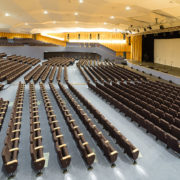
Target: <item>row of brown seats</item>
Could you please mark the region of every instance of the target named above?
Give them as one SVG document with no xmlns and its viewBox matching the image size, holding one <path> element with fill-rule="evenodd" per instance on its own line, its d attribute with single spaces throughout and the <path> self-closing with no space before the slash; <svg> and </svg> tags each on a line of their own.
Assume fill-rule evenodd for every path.
<svg viewBox="0 0 180 180">
<path fill-rule="evenodd" d="M 180 88 L 178 87 L 173 86 L 171 87 L 166 87 L 162 86 L 150 81 L 142 81 L 140 82 L 136 82 L 134 85 L 135 88 L 142 88 L 146 91 L 144 92 L 148 91 L 149 93 L 161 98 L 165 99 L 168 97 L 172 98 L 170 99 L 166 99 L 168 100 L 171 102 L 176 99 L 179 99 L 180 100 Z M 131 85 L 132 87 L 132 84 L 128 84 Z M 179 98 L 178 97 L 179 95 Z"/>
<path fill-rule="evenodd" d="M 98 76 L 102 76 L 101 77 L 104 81 L 111 82 L 111 79 L 105 74 L 98 69 L 96 68 L 98 67 L 92 67 L 93 70 L 98 74 L 100 75 Z"/>
<path fill-rule="evenodd" d="M 24 65 L 20 63 L 16 63 L 14 64 L 10 67 L 5 68 L 5 69 L 0 72 L 0 81 L 2 81 L 6 80 L 7 76 L 8 76 L 19 71 L 19 69 L 23 69 L 21 68 L 25 66 Z"/>
<path fill-rule="evenodd" d="M 106 157 L 109 161 L 109 162 L 113 164 L 117 159 L 118 153 L 112 146 L 108 140 L 105 137 L 102 133 L 96 126 L 93 122 L 84 111 L 71 95 L 64 87 L 61 83 L 58 83 L 59 86 L 62 91 L 71 104 L 74 109 L 75 110 L 82 121 L 93 138 L 97 143 L 97 144 L 103 152 Z"/>
<path fill-rule="evenodd" d="M 31 80 L 34 75 L 35 73 L 36 75 L 36 73 L 41 67 L 41 65 L 39 65 L 37 66 L 27 74 L 24 78 L 25 82 L 27 83 Z"/>
<path fill-rule="evenodd" d="M 59 94 L 53 85 L 53 84 L 49 83 L 52 92 L 63 115 L 71 133 L 73 136 L 78 148 L 79 148 L 80 151 L 84 160 L 87 164 L 89 166 L 91 166 L 93 163 L 95 159 L 95 153 L 93 153 L 93 152 L 87 141 L 85 139 L 83 134 L 80 130 L 80 129 L 76 124 L 75 120 L 72 117 L 72 116 L 67 108 L 65 103 L 64 101 Z"/>
<path fill-rule="evenodd" d="M 124 77 L 128 77 L 128 78 L 133 80 L 134 78 L 140 81 L 142 80 L 146 80 L 147 78 L 144 76 L 132 71 L 127 69 L 123 67 L 117 66 L 119 65 L 113 65 L 115 66 L 111 66 L 111 69 L 115 70 L 115 72 L 117 72 L 121 74 L 122 75 L 124 75 Z"/>
<path fill-rule="evenodd" d="M 85 97 L 83 97 L 69 82 L 68 85 L 69 88 L 80 100 L 94 116 L 97 120 L 97 121 L 103 125 L 104 129 L 106 129 L 111 137 L 115 139 L 117 144 L 122 148 L 124 149 L 124 152 L 126 152 L 128 156 L 134 160 L 134 163 L 138 157 L 139 153 L 139 151 L 124 135 L 113 125 L 93 106 Z"/>
<path fill-rule="evenodd" d="M 29 86 L 29 95 L 30 113 L 30 149 L 31 157 L 33 168 L 37 171 L 39 171 L 43 169 L 45 164 L 45 160 L 43 152 L 43 148 L 41 132 L 39 117 L 38 107 L 37 103 L 37 99 L 36 95 L 35 88 L 34 84 L 30 83 Z"/>
<path fill-rule="evenodd" d="M 11 56 L 7 56 L 7 59 L 10 60 L 23 63 L 30 64 L 34 66 L 35 65 L 39 63 L 41 61 L 38 59 L 24 56 L 20 56 L 12 55 Z"/>
<path fill-rule="evenodd" d="M 8 125 L 7 134 L 4 142 L 4 146 L 2 152 L 2 156 L 3 164 L 7 173 L 14 173 L 17 168 L 18 164 L 19 143 L 20 141 L 20 132 L 22 115 L 23 107 L 24 91 L 24 87 L 25 85 L 20 82 L 18 88 L 16 95 L 16 98 L 13 107 L 10 120 Z"/>
<path fill-rule="evenodd" d="M 92 80 L 95 84 L 97 81 L 96 77 L 89 71 L 89 69 L 84 66 L 84 69 L 89 76 Z M 89 82 L 90 82 L 90 81 L 89 80 Z M 88 82 L 87 81 L 87 83 L 88 83 Z"/>
<path fill-rule="evenodd" d="M 59 66 L 59 67 L 56 79 L 57 81 L 61 81 L 61 76 L 62 70 L 62 66 Z"/>
<path fill-rule="evenodd" d="M 11 70 L 14 68 L 12 67 L 16 65 L 16 66 L 20 63 L 8 61 L 7 60 L 3 60 L 1 61 L 0 62 L 1 66 L 0 67 L 0 75 L 1 75 L 5 72 L 7 72 L 5 71 L 9 68 Z"/>
<path fill-rule="evenodd" d="M 51 131 L 53 137 L 54 143 L 58 157 L 59 161 L 60 160 L 62 168 L 64 168 L 66 169 L 69 165 L 71 161 L 71 156 L 69 155 L 67 146 L 64 142 L 63 134 L 62 133 L 57 119 L 52 106 L 49 98 L 43 83 L 42 82 L 38 83 L 40 84 L 41 95 L 42 95 L 45 107 L 46 113 L 48 118 L 49 124 Z"/>
<path fill-rule="evenodd" d="M 51 70 L 52 66 L 47 66 L 46 70 L 45 70 L 41 76 L 41 79 L 43 83 L 45 82 Z"/>
<path fill-rule="evenodd" d="M 8 55 L 5 53 L 0 53 L 0 58 L 6 57 Z"/>
<path fill-rule="evenodd" d="M 4 101 L 3 98 L 0 98 L 0 130 L 1 130 L 4 120 L 8 107 L 9 101 Z"/>
<path fill-rule="evenodd" d="M 101 68 L 112 76 L 112 81 L 117 82 L 118 81 L 123 82 L 124 80 L 129 81 L 130 80 L 129 77 L 123 75 L 114 70 L 110 69 L 114 67 L 101 65 Z M 114 76 L 114 80 L 113 78 Z M 132 79 L 133 81 L 133 78 Z"/>
<path fill-rule="evenodd" d="M 142 108 L 143 108 L 154 114 L 160 118 L 167 121 L 168 123 L 172 124 L 177 127 L 180 128 L 180 104 L 178 104 L 178 100 L 175 100 L 175 102 L 172 98 L 168 98 L 164 97 L 165 100 L 164 100 L 159 97 L 155 96 L 150 93 L 148 93 L 146 92 L 150 90 L 143 91 L 143 87 L 139 88 L 141 89 L 135 88 L 130 88 L 133 86 L 129 85 L 120 84 L 122 85 L 120 85 L 113 83 L 113 85 L 112 89 L 119 94 L 120 94 L 126 97 L 138 105 L 142 106 Z M 107 83 L 106 86 L 109 86 Z M 170 101 L 167 100 L 169 99 Z"/>
<path fill-rule="evenodd" d="M 36 72 L 33 76 L 33 80 L 35 84 L 39 79 L 43 73 L 46 69 L 47 67 L 44 65 L 42 65 Z"/>
<path fill-rule="evenodd" d="M 102 83 L 104 82 L 104 79 L 95 71 L 93 71 L 95 70 L 90 67 L 88 67 L 88 68 L 95 77 Z"/>
<path fill-rule="evenodd" d="M 3 90 L 4 85 L 2 84 L 0 84 L 0 91 Z"/>
<path fill-rule="evenodd" d="M 64 66 L 64 78 L 65 82 L 68 82 L 68 75 L 67 66 Z"/>
<path fill-rule="evenodd" d="M 93 86 L 92 84 L 88 84 L 90 89 L 91 89 L 104 98 L 112 104 L 121 111 L 125 113 L 127 116 L 131 117 L 131 120 L 137 122 L 139 126 L 142 126 L 147 129 L 148 132 L 150 132 L 156 136 L 156 139 L 158 139 L 162 141 L 167 144 L 168 147 L 179 153 L 180 151 L 180 149 L 178 139 L 171 135 L 172 134 L 167 133 L 162 129 L 148 120 L 146 118 L 139 114 L 137 110 L 133 110 L 132 107 L 133 105 L 134 107 L 135 103 L 129 107 L 128 106 L 130 103 L 130 101 L 122 101 L 123 102 L 118 101 L 119 97 L 118 99 L 119 96 L 116 92 L 116 94 L 111 90 L 106 88 L 107 87 L 102 86 L 102 87 L 100 90 L 101 85 L 97 83 L 96 82 L 97 87 Z M 112 96 L 112 95 L 116 95 L 116 96 Z M 136 107 L 138 106 L 137 104 Z M 125 100 L 125 98 L 123 99 Z"/>
<path fill-rule="evenodd" d="M 27 71 L 31 68 L 31 65 L 28 65 L 26 64 L 22 66 L 23 67 L 17 70 L 13 73 L 11 73 L 11 74 L 7 76 L 7 83 L 9 84 L 18 78 Z"/>
<path fill-rule="evenodd" d="M 60 57 L 54 57 L 49 59 L 47 59 L 49 60 L 43 63 L 43 64 L 48 65 L 52 65 L 55 66 L 53 65 L 61 66 L 59 65 L 64 66 L 68 66 L 74 62 L 76 60 L 74 58 Z"/>
<path fill-rule="evenodd" d="M 87 83 L 91 81 L 90 80 L 86 73 L 85 73 L 81 67 L 82 66 L 78 66 L 78 70 L 79 69 L 81 74 L 84 78 Z"/>
<path fill-rule="evenodd" d="M 54 66 L 49 77 L 49 82 L 51 82 L 52 83 L 54 79 L 57 67 L 58 66 Z"/>
<path fill-rule="evenodd" d="M 96 68 L 100 71 L 101 71 L 101 73 L 105 74 L 108 78 L 109 80 L 114 82 L 118 82 L 118 79 L 114 76 L 115 75 L 111 73 L 113 72 L 109 72 L 107 67 L 103 68 L 105 67 L 102 65 L 101 65 Z"/>
<path fill-rule="evenodd" d="M 162 115 L 164 115 L 164 112 L 161 110 L 151 105 L 151 108 L 155 110 L 153 112 L 149 111 L 149 104 L 144 101 L 142 101 L 135 96 L 134 95 L 128 94 L 128 92 L 124 93 L 119 89 L 115 87 L 114 88 L 115 84 L 114 82 L 114 86 L 108 85 L 110 84 L 105 83 L 104 85 L 107 87 L 100 86 L 102 85 L 97 84 L 97 87 L 102 88 L 108 93 L 112 94 L 110 95 L 112 96 L 121 102 L 123 102 L 123 103 L 137 112 L 148 120 L 155 124 L 159 127 L 163 129 L 165 132 L 169 133 L 179 139 L 180 139 L 180 128 L 179 128 L 168 122 L 168 119 L 166 122 L 166 118 Z M 132 98 L 133 96 L 135 97 L 133 98 Z"/>
</svg>

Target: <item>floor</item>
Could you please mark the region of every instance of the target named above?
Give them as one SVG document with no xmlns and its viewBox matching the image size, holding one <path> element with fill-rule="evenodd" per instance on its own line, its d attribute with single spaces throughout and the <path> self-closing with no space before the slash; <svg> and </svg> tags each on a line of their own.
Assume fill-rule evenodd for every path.
<svg viewBox="0 0 180 180">
<path fill-rule="evenodd" d="M 156 70 L 169 74 L 179 77 L 180 77 L 180 68 L 170 66 L 166 65 L 159 64 L 151 62 L 144 62 L 132 61 L 130 60 L 131 63 L 142 66 Z"/>
<path fill-rule="evenodd" d="M 107 132 L 99 125 L 94 117 L 84 108 L 88 115 L 111 143 L 114 148 L 119 152 L 118 158 L 116 162 L 116 166 L 112 167 L 94 141 L 70 105 L 64 97 L 55 80 L 53 81 L 56 88 L 67 103 L 67 105 L 81 130 L 84 134 L 85 138 L 89 143 L 91 147 L 96 154 L 96 158 L 92 170 L 89 170 L 84 162 L 61 113 L 49 87 L 48 83 L 44 84 L 48 93 L 56 115 L 63 133 L 65 142 L 67 144 L 69 152 L 72 157 L 71 165 L 68 168 L 68 172 L 64 173 L 59 164 L 55 150 L 43 103 L 42 97 L 40 91 L 39 85 L 36 83 L 36 92 L 38 101 L 40 118 L 44 149 L 44 155 L 46 159 L 45 167 L 41 174 L 37 174 L 31 167 L 30 146 L 29 137 L 30 133 L 29 116 L 29 106 L 28 85 L 26 85 L 25 92 L 24 105 L 21 130 L 20 145 L 20 150 L 18 158 L 19 165 L 14 177 L 10 178 L 16 180 L 30 180 L 34 179 L 41 180 L 46 180 L 50 179 L 54 180 L 58 179 L 73 180 L 97 180 L 101 179 L 106 180 L 157 180 L 179 180 L 180 172 L 180 160 L 177 154 L 171 151 L 166 149 L 164 144 L 159 141 L 157 143 L 153 135 L 147 134 L 143 128 L 139 128 L 136 124 L 131 122 L 129 118 L 110 105 L 104 102 L 104 100 L 99 97 L 90 90 L 89 90 L 75 64 L 68 68 L 69 82 L 71 83 L 110 121 L 140 150 L 140 155 L 135 166 L 132 161 L 128 156 L 124 154 L 122 149 L 117 146 L 113 140 L 109 137 Z M 5 119 L 0 135 L 0 150 L 2 152 L 3 144 L 8 124 L 17 87 L 19 81 L 23 81 L 22 76 L 12 84 L 4 86 L 7 89 L 0 92 L 0 97 L 10 101 L 9 107 Z M 2 167 L 2 161 L 1 159 L 0 164 L 1 169 L 0 174 L 0 180 L 8 179 Z M 63 83 L 65 85 L 64 80 Z"/>
</svg>

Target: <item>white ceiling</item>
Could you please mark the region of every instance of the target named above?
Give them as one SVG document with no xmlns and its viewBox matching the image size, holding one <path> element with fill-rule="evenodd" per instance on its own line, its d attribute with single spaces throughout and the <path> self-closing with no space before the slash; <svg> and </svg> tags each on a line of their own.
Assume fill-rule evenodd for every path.
<svg viewBox="0 0 180 180">
<path fill-rule="evenodd" d="M 82 28 L 95 28 L 118 29 L 126 30 L 130 25 L 134 26 L 130 29 L 138 28 L 142 28 L 150 25 L 157 29 L 157 26 L 153 26 L 155 23 L 155 18 L 158 18 L 158 24 L 163 24 L 168 27 L 179 26 L 180 24 L 180 0 L 86 0 L 82 3 L 79 3 L 79 0 L 0 0 L 0 31 L 23 32 L 31 32 L 35 33 L 42 32 L 57 32 L 61 28 L 73 28 L 77 27 Z M 4 13 L 9 13 L 11 16 L 6 17 Z M 126 10 L 127 5 L 132 8 L 130 10 Z M 48 14 L 43 14 L 44 10 L 48 10 Z M 75 12 L 79 12 L 77 16 L 74 15 Z M 110 19 L 110 16 L 114 16 L 114 19 Z M 108 24 L 104 24 L 105 21 Z"/>
</svg>

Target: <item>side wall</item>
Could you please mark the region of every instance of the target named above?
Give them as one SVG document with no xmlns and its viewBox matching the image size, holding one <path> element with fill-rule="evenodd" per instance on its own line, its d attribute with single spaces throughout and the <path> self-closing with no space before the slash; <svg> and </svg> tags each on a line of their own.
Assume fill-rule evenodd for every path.
<svg viewBox="0 0 180 180">
<path fill-rule="evenodd" d="M 74 40 L 94 40 L 126 40 L 126 43 L 121 43 L 123 44 L 117 43 L 119 44 L 107 43 L 100 43 L 103 45 L 111 49 L 117 53 L 117 57 L 119 55 L 125 55 L 123 54 L 125 51 L 126 55 L 126 58 L 130 58 L 130 56 L 131 46 L 129 42 L 129 38 L 124 34 L 115 32 L 74 32 L 76 33 L 72 32 L 74 33 L 53 33 L 49 34 L 49 35 L 61 38 L 64 38 L 65 41 Z"/>
</svg>

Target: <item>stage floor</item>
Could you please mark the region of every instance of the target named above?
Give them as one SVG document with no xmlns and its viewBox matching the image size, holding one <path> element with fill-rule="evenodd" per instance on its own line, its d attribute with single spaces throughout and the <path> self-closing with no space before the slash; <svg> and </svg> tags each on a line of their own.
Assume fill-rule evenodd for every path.
<svg viewBox="0 0 180 180">
<path fill-rule="evenodd" d="M 139 149 L 140 155 L 135 166 L 134 164 L 123 152 L 123 150 L 116 145 L 113 139 L 108 136 L 108 134 L 90 113 L 85 108 L 85 110 L 89 116 L 111 143 L 114 148 L 118 150 L 119 154 L 116 162 L 116 166 L 112 167 L 88 132 L 75 112 L 65 98 L 59 89 L 56 81 L 54 81 L 54 85 L 66 102 L 68 107 L 77 123 L 96 155 L 96 159 L 93 165 L 93 170 L 88 170 L 82 158 L 62 115 L 47 82 L 45 85 L 49 96 L 64 136 L 65 143 L 67 144 L 69 152 L 72 157 L 72 160 L 67 173 L 64 174 L 58 162 L 50 129 L 48 123 L 42 98 L 40 91 L 39 84 L 36 84 L 36 89 L 41 126 L 45 156 L 46 158 L 46 166 L 39 177 L 31 167 L 30 146 L 29 138 L 30 134 L 29 105 L 29 88 L 26 84 L 25 92 L 24 105 L 21 130 L 20 144 L 19 148 L 20 148 L 18 160 L 19 163 L 17 171 L 13 179 L 22 180 L 50 180 L 48 179 L 57 180 L 61 179 L 70 180 L 101 180 L 99 179 L 108 180 L 179 180 L 180 170 L 180 159 L 173 151 L 167 150 L 164 144 L 159 141 L 156 141 L 154 136 L 146 133 L 144 129 L 137 126 L 137 124 L 131 122 L 130 118 L 126 117 L 116 109 L 91 91 L 88 88 L 75 64 L 68 68 L 69 81 L 115 126 Z M 6 133 L 14 99 L 18 84 L 20 80 L 24 83 L 23 78 L 19 78 L 15 82 L 10 85 L 5 86 L 7 89 L 0 92 L 0 97 L 10 101 L 9 107 L 5 119 L 0 135 L 0 151 L 2 151 L 4 140 Z M 7 179 L 7 175 L 4 172 L 2 166 L 2 159 L 0 162 L 1 171 L 0 169 L 0 180 Z M 64 80 L 63 83 L 65 85 Z"/>
<path fill-rule="evenodd" d="M 158 64 L 150 62 L 140 62 L 136 61 L 128 60 L 129 62 L 140 66 L 144 66 L 144 67 L 159 71 L 165 73 L 179 77 L 180 77 L 180 68 L 168 66 L 166 65 Z"/>
</svg>

